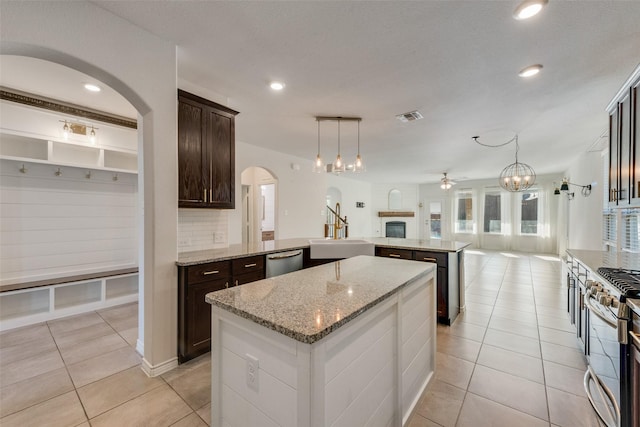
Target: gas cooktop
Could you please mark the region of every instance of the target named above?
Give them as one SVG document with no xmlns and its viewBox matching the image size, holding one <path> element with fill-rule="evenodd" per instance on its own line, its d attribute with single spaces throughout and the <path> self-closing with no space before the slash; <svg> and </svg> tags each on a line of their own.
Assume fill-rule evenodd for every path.
<svg viewBox="0 0 640 427">
<path fill-rule="evenodd" d="M 615 268 L 601 267 L 597 270 L 599 275 L 603 277 L 625 297 L 640 297 L 640 270 L 635 270 Z"/>
</svg>

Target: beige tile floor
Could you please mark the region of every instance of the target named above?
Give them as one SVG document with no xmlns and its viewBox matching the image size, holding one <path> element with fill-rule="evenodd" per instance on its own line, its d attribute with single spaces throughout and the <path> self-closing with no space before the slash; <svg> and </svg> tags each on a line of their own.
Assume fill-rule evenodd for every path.
<svg viewBox="0 0 640 427">
<path fill-rule="evenodd" d="M 438 326 L 437 375 L 421 399 L 410 421 L 410 426 L 597 426 L 598 422 L 582 390 L 582 375 L 586 367 L 584 358 L 579 351 L 565 310 L 566 298 L 562 284 L 559 259 L 528 254 L 468 251 L 466 257 L 467 309 L 451 327 Z M 140 358 L 134 350 L 137 333 L 137 303 L 117 307 L 0 333 L 0 426 L 205 426 L 210 424 L 210 357 L 205 355 L 156 378 L 148 378 L 140 368 Z"/>
</svg>

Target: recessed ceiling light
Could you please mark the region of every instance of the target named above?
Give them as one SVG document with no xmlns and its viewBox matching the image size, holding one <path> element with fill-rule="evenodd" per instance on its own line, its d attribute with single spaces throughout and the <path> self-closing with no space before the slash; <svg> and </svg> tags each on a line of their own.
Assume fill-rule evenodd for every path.
<svg viewBox="0 0 640 427">
<path fill-rule="evenodd" d="M 539 13 L 542 9 L 548 2 L 548 0 L 525 0 L 516 8 L 513 14 L 514 18 L 518 20 L 523 20 L 528 19 L 534 16 Z"/>
<path fill-rule="evenodd" d="M 282 90 L 285 86 L 285 84 L 280 82 L 274 81 L 275 82 L 271 82 L 270 85 L 271 89 L 278 91 Z"/>
<path fill-rule="evenodd" d="M 84 86 L 85 89 L 92 92 L 100 92 L 101 90 L 101 88 L 97 85 L 90 83 L 86 83 Z"/>
<path fill-rule="evenodd" d="M 524 78 L 531 77 L 539 73 L 543 67 L 541 64 L 537 64 L 530 66 L 523 69 L 518 73 L 519 76 Z"/>
</svg>

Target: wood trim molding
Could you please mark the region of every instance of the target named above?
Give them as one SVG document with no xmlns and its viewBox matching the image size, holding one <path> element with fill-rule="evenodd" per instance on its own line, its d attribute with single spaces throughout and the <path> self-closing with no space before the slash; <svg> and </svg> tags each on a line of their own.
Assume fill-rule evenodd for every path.
<svg viewBox="0 0 640 427">
<path fill-rule="evenodd" d="M 414 217 L 415 213 L 412 211 L 379 211 L 378 213 L 378 217 Z"/>
<path fill-rule="evenodd" d="M 137 121 L 126 117 L 88 108 L 82 106 L 53 99 L 1 86 L 0 87 L 0 99 L 17 103 L 37 108 L 45 109 L 63 114 L 75 116 L 133 129 L 137 129 Z"/>
</svg>

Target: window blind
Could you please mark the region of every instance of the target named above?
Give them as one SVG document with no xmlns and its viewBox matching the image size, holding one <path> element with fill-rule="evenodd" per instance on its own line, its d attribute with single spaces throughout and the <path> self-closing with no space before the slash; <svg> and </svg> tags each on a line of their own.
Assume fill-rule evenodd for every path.
<svg viewBox="0 0 640 427">
<path fill-rule="evenodd" d="M 612 246 L 616 246 L 617 236 L 617 218 L 615 212 L 611 210 L 605 210 L 603 213 L 603 240 L 606 245 Z"/>
<path fill-rule="evenodd" d="M 624 239 L 622 247 L 622 250 L 635 253 L 640 253 L 640 208 L 635 208 L 631 209 L 626 209 L 621 212 L 621 217 Z"/>
</svg>

